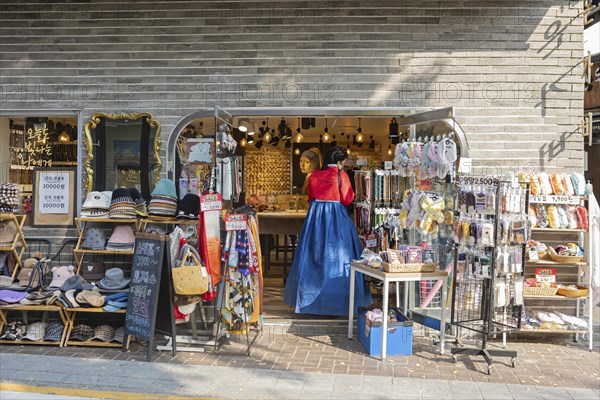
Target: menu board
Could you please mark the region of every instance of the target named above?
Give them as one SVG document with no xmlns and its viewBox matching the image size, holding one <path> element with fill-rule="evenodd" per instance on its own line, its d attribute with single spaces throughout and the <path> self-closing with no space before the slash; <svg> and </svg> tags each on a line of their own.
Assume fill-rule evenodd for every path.
<svg viewBox="0 0 600 400">
<path fill-rule="evenodd" d="M 174 338 L 175 338 L 175 327 L 173 309 L 172 283 L 170 273 L 170 264 L 168 254 L 168 236 L 143 233 L 138 233 L 136 237 L 134 254 L 132 264 L 130 285 L 127 309 L 125 320 L 125 333 L 139 338 L 149 342 L 148 353 L 148 361 L 150 359 L 154 334 L 157 330 Z"/>
</svg>

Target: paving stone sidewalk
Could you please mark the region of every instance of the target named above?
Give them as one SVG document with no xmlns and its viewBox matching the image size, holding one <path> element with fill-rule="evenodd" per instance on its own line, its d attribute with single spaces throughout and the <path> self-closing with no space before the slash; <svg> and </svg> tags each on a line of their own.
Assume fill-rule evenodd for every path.
<svg viewBox="0 0 600 400">
<path fill-rule="evenodd" d="M 594 352 L 588 351 L 586 342 L 574 343 L 571 338 L 563 336 L 511 336 L 508 347 L 518 351 L 516 367 L 512 369 L 509 359 L 495 358 L 491 376 L 486 374 L 486 364 L 481 357 L 461 357 L 457 363 L 452 363 L 449 354 L 449 348 L 454 345 L 448 342 L 446 354 L 440 356 L 438 347 L 430 338 L 414 335 L 413 356 L 392 356 L 384 361 L 366 355 L 358 340 L 347 340 L 346 327 L 339 323 L 312 325 L 294 324 L 267 325 L 254 343 L 250 357 L 244 354 L 245 336 L 232 336 L 230 342 L 224 346 L 219 354 L 214 354 L 211 349 L 205 353 L 179 352 L 174 358 L 168 352 L 153 352 L 153 364 L 175 364 L 228 367 L 239 372 L 241 368 L 246 369 L 312 373 L 350 375 L 350 381 L 357 376 L 372 377 L 409 378 L 450 381 L 513 384 L 518 385 L 599 389 L 600 383 L 600 336 L 596 329 Z M 44 346 L 0 345 L 0 356 L 19 354 L 44 355 L 103 360 L 145 361 L 147 348 L 133 344 L 131 351 L 124 353 L 114 348 L 69 347 L 61 348 Z M 492 342 L 489 347 L 500 347 L 500 342 Z"/>
<path fill-rule="evenodd" d="M 150 363 L 144 362 L 40 355 L 1 353 L 0 358 L 0 381 L 40 386 L 67 387 L 95 390 L 210 397 L 228 399 L 401 399 L 572 399 L 598 399 L 600 391 L 591 389 L 566 387 L 566 388 L 498 383 L 464 382 L 384 376 L 357 376 L 341 374 L 270 370 L 249 368 L 244 369 L 218 366 L 197 366 L 168 363 Z"/>
</svg>

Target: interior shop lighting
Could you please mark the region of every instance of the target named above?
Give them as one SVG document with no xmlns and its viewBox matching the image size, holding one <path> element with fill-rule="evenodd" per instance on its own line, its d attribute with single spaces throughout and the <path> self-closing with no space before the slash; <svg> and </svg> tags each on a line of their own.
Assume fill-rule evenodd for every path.
<svg viewBox="0 0 600 400">
<path fill-rule="evenodd" d="M 250 144 L 254 144 L 255 142 L 255 140 L 253 136 L 249 136 L 247 139 L 247 143 Z"/>
<path fill-rule="evenodd" d="M 301 153 L 300 149 L 297 146 L 294 150 L 294 155 L 299 156 Z"/>
<path fill-rule="evenodd" d="M 373 135 L 370 135 L 371 142 L 370 140 L 369 147 L 370 149 L 374 149 L 376 144 L 375 140 L 374 139 Z"/>
<path fill-rule="evenodd" d="M 301 133 L 301 127 L 300 118 L 298 118 L 298 126 L 296 132 L 297 132 L 294 139 L 295 142 L 298 143 L 302 142 L 303 138 L 304 138 L 302 134 Z"/>
<path fill-rule="evenodd" d="M 280 136 L 275 134 L 274 130 L 273 129 L 272 138 L 269 143 L 273 146 L 275 147 L 279 144 L 280 140 Z"/>
<path fill-rule="evenodd" d="M 286 149 L 291 148 L 292 144 L 290 139 L 286 140 L 285 139 L 285 144 L 284 146 Z"/>
<path fill-rule="evenodd" d="M 356 140 L 356 142 L 361 143 L 364 141 L 364 135 L 362 134 L 361 123 L 361 119 L 359 116 L 358 120 L 358 124 L 359 124 L 357 131 Z"/>
<path fill-rule="evenodd" d="M 330 138 L 331 138 L 329 132 L 328 134 L 327 118 L 325 118 L 325 123 L 324 134 L 323 132 L 322 138 L 323 142 L 329 142 Z"/>
<path fill-rule="evenodd" d="M 389 139 L 388 141 L 388 148 L 387 153 L 390 157 L 393 154 L 392 149 L 391 141 Z"/>
<path fill-rule="evenodd" d="M 255 146 L 258 150 L 259 149 L 263 146 L 263 140 L 257 140 L 255 144 Z"/>
<path fill-rule="evenodd" d="M 284 118 L 282 118 L 278 126 L 278 131 L 280 136 L 283 137 L 285 136 L 287 127 L 286 122 Z"/>
<path fill-rule="evenodd" d="M 350 143 L 350 139 L 348 136 L 347 150 L 347 154 L 349 155 L 351 154 Z"/>
<path fill-rule="evenodd" d="M 238 128 L 241 132 L 250 134 L 251 130 L 253 135 L 254 132 L 253 131 L 254 128 L 252 123 L 249 122 L 251 121 L 245 120 L 241 120 L 239 124 Z"/>
<path fill-rule="evenodd" d="M 239 143 L 241 147 L 246 147 L 247 143 L 248 143 L 246 137 L 243 137 L 240 141 L 240 143 Z"/>
</svg>

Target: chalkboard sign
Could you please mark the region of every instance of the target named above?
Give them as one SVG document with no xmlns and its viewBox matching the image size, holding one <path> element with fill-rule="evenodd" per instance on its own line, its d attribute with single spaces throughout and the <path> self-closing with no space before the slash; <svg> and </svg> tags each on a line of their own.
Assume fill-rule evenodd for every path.
<svg viewBox="0 0 600 400">
<path fill-rule="evenodd" d="M 125 324 L 125 334 L 134 336 L 144 340 L 148 341 L 148 360 L 150 360 L 153 343 L 154 333 L 158 331 L 172 337 L 175 344 L 175 326 L 173 306 L 172 284 L 170 270 L 170 260 L 168 255 L 169 241 L 169 236 L 143 233 L 136 234 L 135 249 L 132 265 L 130 286 Z M 174 356 L 176 350 L 174 344 L 173 351 Z"/>
</svg>

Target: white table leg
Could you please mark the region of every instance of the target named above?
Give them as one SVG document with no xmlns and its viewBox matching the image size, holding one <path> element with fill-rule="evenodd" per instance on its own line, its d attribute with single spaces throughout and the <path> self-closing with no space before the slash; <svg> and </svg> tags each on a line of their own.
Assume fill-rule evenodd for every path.
<svg viewBox="0 0 600 400">
<path fill-rule="evenodd" d="M 396 295 L 396 306 L 399 310 L 400 308 L 400 294 L 399 292 L 400 284 L 397 280 L 395 283 Z"/>
<path fill-rule="evenodd" d="M 408 281 L 404 281 L 404 301 L 403 312 L 406 317 L 407 317 L 408 304 L 409 294 L 409 288 L 410 282 Z"/>
<path fill-rule="evenodd" d="M 387 279 L 384 279 L 383 284 L 384 282 L 383 291 L 383 314 L 382 337 L 382 341 L 381 358 L 384 359 L 386 358 L 387 342 L 388 314 L 388 307 L 389 287 L 389 283 Z"/>
<path fill-rule="evenodd" d="M 351 265 L 350 274 L 350 285 L 349 304 L 349 308 L 348 331 L 348 338 L 351 339 L 353 338 L 353 328 L 354 306 L 355 280 L 355 276 L 356 272 L 355 268 Z"/>
<path fill-rule="evenodd" d="M 442 280 L 442 287 L 441 310 L 440 333 L 440 354 L 444 354 L 445 344 L 445 337 L 446 315 L 446 307 L 447 289 L 448 291 L 447 285 L 448 281 L 447 277 Z"/>
</svg>

